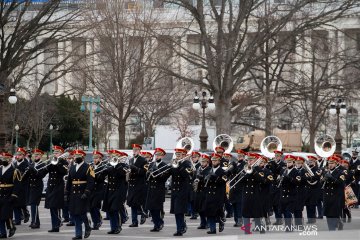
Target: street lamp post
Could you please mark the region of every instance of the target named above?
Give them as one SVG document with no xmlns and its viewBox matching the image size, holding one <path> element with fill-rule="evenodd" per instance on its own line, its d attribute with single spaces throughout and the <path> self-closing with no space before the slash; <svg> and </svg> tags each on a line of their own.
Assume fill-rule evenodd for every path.
<svg viewBox="0 0 360 240">
<path fill-rule="evenodd" d="M 17 149 L 19 145 L 18 144 L 18 138 L 19 126 L 17 123 L 14 128 L 15 128 L 15 134 L 16 132 L 15 141 L 15 148 Z"/>
<path fill-rule="evenodd" d="M 214 99 L 211 92 L 209 98 L 207 98 L 207 94 L 205 90 L 202 93 L 202 99 L 198 98 L 197 91 L 195 91 L 195 96 L 193 100 L 193 106 L 192 106 L 194 110 L 198 110 L 202 109 L 202 126 L 199 137 L 200 139 L 200 150 L 202 151 L 206 151 L 207 149 L 208 135 L 206 130 L 205 121 L 205 111 L 207 107 L 210 111 L 215 109 Z"/>
<path fill-rule="evenodd" d="M 92 132 L 93 114 L 93 104 L 96 104 L 96 113 L 100 113 L 100 98 L 99 96 L 95 98 L 96 97 L 92 97 L 82 96 L 81 100 L 82 102 L 82 104 L 80 110 L 83 112 L 85 112 L 87 103 L 89 103 L 90 120 L 89 129 L 89 142 L 88 149 L 89 151 L 93 151 L 92 138 Z"/>
<path fill-rule="evenodd" d="M 5 102 L 6 88 L 4 84 L 0 83 L 0 148 L 1 148 L 5 147 L 6 133 L 6 131 L 4 123 L 4 106 Z M 9 95 L 8 102 L 11 104 L 15 104 L 17 101 L 16 93 L 15 89 L 11 89 Z"/>
<path fill-rule="evenodd" d="M 337 115 L 337 127 L 335 137 L 334 139 L 336 143 L 336 146 L 335 153 L 341 154 L 342 146 L 342 137 L 340 131 L 340 115 L 345 115 L 347 110 L 346 109 L 346 105 L 343 99 L 341 98 L 337 98 L 335 102 L 331 103 L 329 112 L 330 112 L 331 115 Z"/>
<path fill-rule="evenodd" d="M 52 154 L 52 145 L 53 147 L 52 140 L 52 136 L 53 126 L 51 123 L 49 127 L 50 137 L 50 154 Z"/>
</svg>

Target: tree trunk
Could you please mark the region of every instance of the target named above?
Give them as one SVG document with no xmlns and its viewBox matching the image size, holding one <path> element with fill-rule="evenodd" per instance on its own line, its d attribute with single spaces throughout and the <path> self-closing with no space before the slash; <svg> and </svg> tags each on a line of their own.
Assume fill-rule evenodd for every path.
<svg viewBox="0 0 360 240">
<path fill-rule="evenodd" d="M 315 140 L 316 130 L 314 126 L 314 124 L 311 124 L 309 127 L 310 142 L 308 143 L 310 144 L 309 148 L 309 152 L 310 152 L 314 153 L 315 151 L 314 152 Z"/>
<path fill-rule="evenodd" d="M 119 149 L 123 149 L 127 148 L 125 146 L 125 132 L 126 128 L 125 125 L 125 121 L 119 121 L 118 129 L 119 141 Z"/>
<path fill-rule="evenodd" d="M 267 94 L 265 100 L 265 135 L 268 136 L 272 135 L 272 105 L 271 98 L 270 94 Z"/>
<path fill-rule="evenodd" d="M 226 134 L 230 135 L 231 133 L 231 97 L 230 95 L 224 96 L 220 96 L 216 93 L 214 99 L 215 99 L 216 123 L 216 133 L 217 135 L 222 134 Z"/>
</svg>

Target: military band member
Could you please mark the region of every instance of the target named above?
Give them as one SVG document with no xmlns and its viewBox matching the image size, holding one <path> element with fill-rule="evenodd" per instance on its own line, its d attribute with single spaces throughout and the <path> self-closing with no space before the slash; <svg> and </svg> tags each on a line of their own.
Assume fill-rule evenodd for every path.
<svg viewBox="0 0 360 240">
<path fill-rule="evenodd" d="M 154 226 L 150 231 L 153 232 L 159 232 L 163 228 L 164 222 L 161 216 L 161 212 L 164 207 L 166 189 L 165 188 L 165 183 L 170 174 L 166 173 L 160 173 L 166 169 L 167 164 L 162 161 L 166 153 L 162 148 L 156 148 L 154 153 L 155 157 L 155 161 L 150 164 L 149 169 L 147 173 L 148 187 L 145 208 L 150 211 L 152 218 Z M 164 170 L 159 170 L 162 168 Z"/>
<path fill-rule="evenodd" d="M 200 166 L 200 162 L 199 160 L 201 155 L 199 152 L 195 151 L 194 150 L 191 154 L 191 160 L 193 165 L 193 169 L 192 178 L 190 183 L 191 185 L 193 184 L 194 176 L 196 172 L 196 171 Z M 190 187 L 190 200 L 188 208 L 188 213 L 190 217 L 191 215 L 190 219 L 194 220 L 197 219 L 198 215 L 198 214 L 194 209 L 194 192 L 192 187 Z"/>
<path fill-rule="evenodd" d="M 234 220 L 235 222 L 234 227 L 241 227 L 243 223 L 241 210 L 242 210 L 243 187 L 243 182 L 239 183 L 237 183 L 234 187 L 230 189 L 229 194 L 229 201 L 232 205 L 234 214 Z M 245 160 L 246 152 L 241 149 L 237 151 L 238 155 L 236 164 L 234 162 L 234 167 L 230 170 L 229 175 L 229 179 L 232 179 L 238 175 L 242 170 L 243 172 L 244 165 L 246 164 Z M 234 185 L 236 181 L 237 180 L 235 180 L 231 182 L 230 187 Z"/>
<path fill-rule="evenodd" d="M 261 233 L 265 233 L 265 229 L 261 224 L 260 218 L 263 217 L 262 198 L 260 188 L 260 184 L 265 181 L 265 177 L 264 173 L 259 166 L 253 166 L 256 162 L 261 156 L 256 153 L 248 153 L 247 156 L 248 158 L 247 165 L 243 166 L 246 172 L 242 180 L 244 182 L 243 195 L 242 215 L 243 215 L 245 230 L 246 228 L 245 234 L 249 234 L 250 218 L 254 218 L 255 224 L 255 230 L 259 230 Z"/>
<path fill-rule="evenodd" d="M 41 159 L 44 154 L 43 150 L 38 149 L 34 149 L 33 152 L 34 162 L 30 164 L 28 168 L 23 176 L 23 181 L 27 179 L 29 183 L 28 188 L 29 193 L 28 204 L 31 208 L 31 223 L 29 227 L 33 229 L 40 228 L 40 223 L 38 206 L 39 206 L 41 199 L 44 185 L 43 182 L 43 176 L 39 174 L 38 170 L 44 167 L 45 163 L 41 162 Z"/>
<path fill-rule="evenodd" d="M 64 149 L 62 147 L 54 145 L 53 148 L 53 160 L 57 160 L 57 164 L 48 164 L 46 168 L 42 169 L 39 174 L 43 176 L 49 173 L 45 197 L 45 208 L 50 209 L 51 223 L 52 228 L 47 232 L 58 232 L 61 225 L 60 209 L 62 209 L 64 205 L 64 189 L 65 191 L 64 177 L 68 172 L 68 164 L 66 160 L 62 158 L 58 158 L 64 153 Z"/>
<path fill-rule="evenodd" d="M 316 163 L 317 161 L 317 157 L 312 156 L 308 156 L 308 165 L 312 172 L 314 176 L 311 176 L 310 173 L 306 172 L 305 175 L 306 179 L 305 190 L 305 202 L 308 221 L 307 224 L 312 224 L 316 223 L 316 205 L 319 197 L 323 198 L 321 197 L 323 196 L 319 196 L 321 193 L 320 177 L 322 173 L 322 172 L 318 167 Z"/>
<path fill-rule="evenodd" d="M 292 219 L 294 212 L 296 208 L 296 188 L 297 184 L 301 181 L 301 177 L 299 176 L 297 171 L 295 168 L 295 163 L 296 157 L 292 155 L 286 155 L 285 160 L 286 164 L 286 168 L 281 172 L 281 176 L 279 184 L 280 186 L 280 203 L 281 211 L 284 216 L 285 222 L 285 228 L 287 232 L 292 231 Z"/>
<path fill-rule="evenodd" d="M 127 205 L 131 207 L 131 212 L 132 224 L 129 225 L 129 227 L 138 227 L 138 216 L 139 212 L 141 215 L 141 219 L 140 224 L 145 223 L 146 219 L 144 210 L 144 206 L 146 197 L 146 186 L 145 181 L 146 167 L 148 164 L 146 160 L 139 154 L 142 148 L 142 146 L 138 144 L 133 144 L 133 158 L 129 162 L 130 169 L 131 169 L 129 181 L 129 185 L 127 199 Z"/>
<path fill-rule="evenodd" d="M 153 158 L 153 154 L 149 152 L 145 151 L 142 151 L 141 153 L 140 151 L 140 155 L 145 158 L 148 164 L 150 164 L 152 162 Z"/>
<path fill-rule="evenodd" d="M 351 170 L 355 171 L 360 165 L 359 153 L 359 149 L 357 146 L 352 152 L 352 156 L 349 162 L 350 166 L 350 172 Z M 360 200 L 360 175 L 355 175 L 355 181 L 353 185 L 352 186 L 354 192 L 358 200 L 359 198 Z M 359 204 L 359 202 L 354 205 L 355 208 L 358 208 Z"/>
<path fill-rule="evenodd" d="M 73 150 L 75 164 L 70 167 L 67 182 L 65 195 L 68 197 L 69 206 L 69 210 L 73 217 L 75 224 L 75 237 L 72 239 L 82 239 L 82 224 L 84 224 L 85 228 L 84 238 L 89 238 L 91 231 L 91 229 L 87 215 L 88 214 L 90 201 L 89 203 L 90 196 L 94 186 L 94 182 L 95 174 L 92 168 L 88 163 L 84 162 L 86 154 L 83 150 Z"/>
<path fill-rule="evenodd" d="M 335 231 L 339 225 L 340 217 L 342 214 L 344 193 L 345 180 L 346 182 L 345 176 L 341 170 L 337 166 L 338 162 L 336 157 L 331 156 L 327 159 L 329 170 L 325 172 L 323 177 L 324 185 L 324 216 L 326 216 L 329 231 Z"/>
<path fill-rule="evenodd" d="M 102 210 L 108 213 L 110 222 L 110 226 L 111 230 L 107 234 L 118 234 L 122 231 L 121 224 L 119 215 L 119 211 L 123 208 L 125 203 L 128 185 L 126 178 L 127 170 L 126 172 L 127 167 L 125 163 L 118 163 L 117 165 L 108 167 L 103 171 L 104 175 L 108 177 L 108 182 L 106 186 Z M 114 158 L 121 158 L 129 156 L 126 153 L 115 150 L 111 150 L 107 152 Z"/>
<path fill-rule="evenodd" d="M 19 191 L 22 191 L 21 187 L 18 186 L 21 181 L 21 175 L 19 171 L 11 163 L 12 159 L 12 155 L 8 153 L 1 153 L 0 158 L 0 162 L 1 166 L 0 171 L 0 238 L 4 238 L 11 237 L 15 234 L 16 228 L 13 224 L 12 218 L 13 212 L 13 203 L 18 201 Z M 9 233 L 7 236 L 6 227 L 10 228 L 9 229 Z"/>
<path fill-rule="evenodd" d="M 186 222 L 185 221 L 184 216 L 187 211 L 187 206 L 189 199 L 190 183 L 189 185 L 190 179 L 190 175 L 192 172 L 192 163 L 189 161 L 184 159 L 187 153 L 187 149 L 176 148 L 175 151 L 176 159 L 174 160 L 178 167 L 173 167 L 170 171 L 172 178 L 172 184 L 170 213 L 175 214 L 175 217 L 177 230 L 174 234 L 174 236 L 182 236 L 187 230 Z"/>
<path fill-rule="evenodd" d="M 354 183 L 355 179 L 354 175 L 354 171 L 349 171 L 349 167 L 350 167 L 349 163 L 347 160 L 343 160 L 342 159 L 341 164 L 345 170 L 343 171 L 346 178 L 345 185 L 348 186 L 352 186 Z M 345 222 L 346 222 L 346 217 L 348 218 L 347 221 L 347 222 L 351 222 L 352 217 L 351 213 L 351 209 L 350 206 L 344 206 L 342 214 L 342 221 Z"/>
<path fill-rule="evenodd" d="M 66 226 L 75 226 L 74 220 L 70 212 L 69 211 L 68 201 L 64 201 L 64 206 L 63 204 L 62 212 L 63 222 L 65 222 L 67 223 Z M 68 172 L 71 167 L 71 166 L 75 164 L 74 161 L 73 151 L 69 151 L 69 155 L 66 158 L 68 168 Z M 67 173 L 64 177 L 65 182 L 65 186 L 66 186 L 68 174 Z"/>
<path fill-rule="evenodd" d="M 264 179 L 262 183 L 260 183 L 261 193 L 263 197 L 264 195 L 263 206 L 263 213 L 265 220 L 266 225 L 270 225 L 271 224 L 270 219 L 270 212 L 272 208 L 271 190 L 274 182 L 273 174 L 269 168 L 265 168 L 269 160 L 266 156 L 262 156 L 262 159 L 259 165 L 259 167 L 264 174 Z"/>
<path fill-rule="evenodd" d="M 90 214 L 92 219 L 93 225 L 92 231 L 93 230 L 99 230 L 102 224 L 102 219 L 100 211 L 103 198 L 104 194 L 104 186 L 105 176 L 103 172 L 99 172 L 107 165 L 101 161 L 103 160 L 104 155 L 99 151 L 94 150 L 93 155 L 93 166 L 94 172 L 99 174 L 95 174 L 94 188 L 90 196 Z"/>
<path fill-rule="evenodd" d="M 19 193 L 19 198 L 17 202 L 14 206 L 14 213 L 15 225 L 21 225 L 21 220 L 22 214 L 24 217 L 24 223 L 28 222 L 30 216 L 26 206 L 28 194 L 28 184 L 29 182 L 27 178 L 26 180 L 22 181 L 19 183 L 19 187 L 22 189 Z M 29 167 L 29 162 L 26 158 L 25 160 L 26 150 L 23 148 L 18 147 L 20 148 L 17 148 L 15 156 L 16 160 L 14 163 L 14 167 L 19 170 L 20 174 L 23 175 L 28 167 Z"/>
<path fill-rule="evenodd" d="M 297 175 L 296 179 L 299 181 L 296 181 L 296 201 L 295 205 L 294 214 L 295 226 L 299 227 L 303 225 L 303 217 L 302 213 L 304 208 L 305 202 L 305 190 L 306 180 L 305 175 L 306 171 L 303 167 L 305 160 L 302 156 L 297 156 L 295 160 L 295 167 L 297 171 Z"/>
<path fill-rule="evenodd" d="M 201 154 L 200 162 L 201 166 L 196 170 L 193 183 L 194 195 L 194 210 L 199 213 L 200 217 L 200 225 L 196 228 L 199 229 L 206 229 L 207 227 L 206 211 L 203 208 L 205 200 L 206 195 L 205 182 L 205 177 L 207 176 L 211 169 L 210 164 L 211 159 L 209 155 L 205 154 Z"/>
<path fill-rule="evenodd" d="M 208 174 L 205 178 L 205 192 L 204 211 L 206 215 L 210 230 L 206 233 L 211 234 L 216 234 L 216 222 L 220 223 L 219 224 L 219 232 L 222 232 L 224 229 L 224 223 L 221 218 L 223 214 L 223 207 L 225 199 L 224 197 L 226 193 L 226 183 L 227 179 L 226 174 L 224 170 L 220 164 L 221 160 L 221 156 L 215 152 L 211 156 L 212 167 Z"/>
<path fill-rule="evenodd" d="M 280 177 L 281 177 L 281 173 L 286 166 L 286 164 L 283 160 L 283 152 L 278 150 L 274 151 L 275 156 L 273 160 L 271 158 L 266 167 L 270 169 L 273 175 L 274 180 L 279 181 Z M 280 190 L 275 182 L 271 187 L 271 202 L 276 221 L 272 224 L 275 225 L 282 225 L 283 223 L 283 216 L 281 212 L 280 205 Z"/>
</svg>

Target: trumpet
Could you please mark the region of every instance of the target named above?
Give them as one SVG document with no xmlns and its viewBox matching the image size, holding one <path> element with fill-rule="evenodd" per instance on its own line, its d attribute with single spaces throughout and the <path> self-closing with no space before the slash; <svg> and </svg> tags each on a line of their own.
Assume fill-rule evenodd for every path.
<svg viewBox="0 0 360 240">
<path fill-rule="evenodd" d="M 195 192 L 197 192 L 200 180 L 197 178 L 196 178 L 193 183 L 193 188 Z"/>
<path fill-rule="evenodd" d="M 284 176 L 289 174 L 289 169 L 286 168 L 283 174 L 280 178 L 279 182 L 277 186 L 277 188 L 281 188 L 280 187 L 284 179 Z"/>
<path fill-rule="evenodd" d="M 52 158 L 49 163 L 42 167 L 38 169 L 35 169 L 38 171 L 48 167 L 50 165 L 57 165 L 59 161 L 59 159 L 63 159 L 68 157 L 71 154 L 68 152 L 66 152 L 64 153 L 57 158 L 53 157 Z"/>
</svg>

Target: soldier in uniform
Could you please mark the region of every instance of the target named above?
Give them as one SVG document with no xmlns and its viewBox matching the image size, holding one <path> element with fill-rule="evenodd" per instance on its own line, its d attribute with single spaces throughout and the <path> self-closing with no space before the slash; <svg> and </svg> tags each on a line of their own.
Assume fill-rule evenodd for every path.
<svg viewBox="0 0 360 240">
<path fill-rule="evenodd" d="M 93 155 L 93 168 L 96 174 L 97 171 L 99 173 L 95 175 L 94 188 L 92 193 L 90 196 L 90 214 L 92 219 L 93 225 L 92 231 L 93 230 L 99 230 L 102 224 L 102 219 L 100 211 L 103 198 L 104 194 L 104 185 L 105 177 L 103 173 L 104 172 L 100 172 L 106 165 L 106 164 L 102 162 L 103 157 L 104 155 L 99 151 L 94 150 Z"/>
<path fill-rule="evenodd" d="M 66 192 L 65 194 L 68 198 L 69 206 L 69 210 L 73 217 L 75 224 L 75 237 L 72 239 L 82 239 L 82 224 L 84 223 L 85 227 L 85 231 L 84 238 L 88 238 L 90 236 L 91 230 L 87 213 L 89 211 L 90 201 L 90 196 L 94 186 L 94 182 L 95 174 L 92 168 L 88 163 L 84 162 L 86 154 L 83 150 L 74 150 L 73 152 L 75 164 L 70 167 L 66 187 Z"/>
<path fill-rule="evenodd" d="M 129 165 L 131 170 L 130 175 L 129 182 L 129 186 L 127 200 L 127 205 L 131 207 L 132 224 L 129 225 L 129 227 L 138 227 L 138 213 L 142 214 L 141 215 L 141 219 L 140 224 L 145 223 L 146 219 L 144 209 L 143 207 L 145 203 L 146 186 L 145 181 L 146 168 L 148 165 L 147 161 L 139 154 L 142 148 L 140 144 L 133 144 L 133 154 L 134 158 L 130 159 Z"/>
<path fill-rule="evenodd" d="M 126 169 L 129 167 L 124 163 L 119 162 L 117 165 L 108 167 L 103 171 L 104 176 L 107 176 L 108 182 L 106 186 L 102 210 L 108 213 L 110 222 L 110 226 L 111 230 L 107 234 L 118 234 L 122 231 L 121 224 L 119 215 L 119 211 L 123 208 L 125 203 L 128 185 L 126 178 L 127 173 Z M 129 156 L 125 153 L 121 152 L 117 150 L 111 150 L 107 152 L 112 156 L 119 159 Z"/>
<path fill-rule="evenodd" d="M 41 162 L 41 159 L 44 154 L 43 150 L 37 149 L 33 149 L 34 162 L 30 164 L 28 168 L 25 172 L 23 176 L 23 181 L 28 179 L 29 185 L 28 187 L 29 191 L 28 206 L 29 204 L 31 208 L 31 223 L 29 227 L 33 229 L 41 228 L 40 227 L 39 212 L 38 207 L 40 203 L 42 195 L 43 188 L 44 186 L 42 177 L 39 173 L 38 170 L 44 167 L 45 163 Z"/>
<path fill-rule="evenodd" d="M 318 198 L 323 196 L 319 196 L 321 187 L 320 184 L 320 177 L 322 172 L 321 171 L 318 167 L 316 163 L 317 162 L 317 158 L 313 156 L 308 156 L 308 165 L 310 168 L 313 174 L 313 176 L 309 175 L 311 174 L 307 172 L 305 174 L 306 181 L 305 186 L 305 202 L 308 220 L 307 224 L 312 224 L 316 223 L 316 206 Z"/>
<path fill-rule="evenodd" d="M 148 164 L 150 164 L 152 162 L 153 158 L 153 154 L 149 152 L 145 151 L 142 151 L 141 153 L 140 151 L 140 155 L 145 158 Z"/>
<path fill-rule="evenodd" d="M 165 171 L 167 164 L 162 161 L 166 153 L 162 148 L 156 148 L 154 153 L 155 155 L 155 162 L 152 162 L 149 167 L 149 171 L 147 173 L 148 186 L 147 193 L 145 208 L 150 211 L 152 218 L 154 226 L 150 231 L 153 232 L 159 232 L 163 228 L 164 222 L 161 218 L 161 212 L 164 207 L 166 189 L 165 188 L 165 183 L 169 175 L 167 172 L 161 173 L 161 172 Z M 157 170 L 162 169 L 163 170 Z"/>
<path fill-rule="evenodd" d="M 174 236 L 182 236 L 187 230 L 186 221 L 185 223 L 184 215 L 187 211 L 187 204 L 189 200 L 190 183 L 190 175 L 192 172 L 192 163 L 189 161 L 184 159 L 187 153 L 187 149 L 177 148 L 175 150 L 176 159 L 174 160 L 178 167 L 173 167 L 170 171 L 172 178 L 171 204 L 170 209 L 170 213 L 175 214 L 175 218 L 176 222 L 177 230 L 174 234 Z"/>
<path fill-rule="evenodd" d="M 250 233 L 249 229 L 250 225 L 250 218 L 254 218 L 255 224 L 255 230 L 259 230 L 261 233 L 265 233 L 265 229 L 261 225 L 260 217 L 263 217 L 262 198 L 260 189 L 260 185 L 265 182 L 265 176 L 263 170 L 258 166 L 253 166 L 257 160 L 262 157 L 256 153 L 247 153 L 248 159 L 247 165 L 244 166 L 246 173 L 241 181 L 244 183 L 243 194 L 243 198 L 242 213 L 244 221 L 245 231 L 246 235 Z"/>
<path fill-rule="evenodd" d="M 280 189 L 280 202 L 281 212 L 284 216 L 285 220 L 285 228 L 287 232 L 292 231 L 292 219 L 294 212 L 296 208 L 296 188 L 297 184 L 301 181 L 301 177 L 299 176 L 297 171 L 294 165 L 295 163 L 296 157 L 292 155 L 287 155 L 284 159 L 286 163 L 286 169 L 282 170 L 279 183 Z"/>
<path fill-rule="evenodd" d="M 194 210 L 199 213 L 200 217 L 200 225 L 196 228 L 199 229 L 205 229 L 207 228 L 207 224 L 206 213 L 203 208 L 205 200 L 206 193 L 205 184 L 205 177 L 207 176 L 211 169 L 210 164 L 211 159 L 209 155 L 205 154 L 201 154 L 200 162 L 201 166 L 196 170 L 193 183 L 194 195 Z"/>
<path fill-rule="evenodd" d="M 349 163 L 347 160 L 343 160 L 342 159 L 341 164 L 345 170 L 343 171 L 346 178 L 345 185 L 347 186 L 352 186 L 355 180 L 354 174 L 354 171 L 349 171 Z M 346 222 L 346 217 L 348 217 L 348 218 L 347 222 L 351 222 L 352 217 L 351 213 L 351 209 L 350 206 L 345 205 L 343 209 L 342 217 L 342 221 L 345 222 Z"/>
<path fill-rule="evenodd" d="M 235 222 L 234 227 L 238 227 L 242 226 L 243 222 L 242 217 L 242 205 L 243 183 L 238 183 L 234 186 L 233 186 L 237 180 L 236 181 L 237 178 L 243 170 L 245 164 L 246 164 L 245 160 L 246 152 L 241 149 L 237 151 L 238 154 L 237 163 L 233 163 L 233 168 L 228 172 L 229 176 L 229 179 L 233 179 L 235 180 L 231 181 L 230 188 L 231 186 L 229 193 L 229 201 L 232 205 L 234 214 L 234 220 Z"/>
<path fill-rule="evenodd" d="M 360 165 L 360 160 L 358 154 L 359 154 L 359 150 L 360 149 L 356 148 L 352 151 L 352 156 L 349 162 L 350 166 L 349 170 L 351 171 L 355 171 Z M 357 199 L 360 199 L 360 189 L 359 185 L 360 179 L 360 175 L 356 175 L 355 177 L 355 181 L 353 185 L 352 186 L 354 192 L 357 197 Z M 360 203 L 356 203 L 354 206 L 354 208 L 358 208 L 359 204 Z"/>
<path fill-rule="evenodd" d="M 13 208 L 13 203 L 18 201 L 19 191 L 22 191 L 21 187 L 19 184 L 21 181 L 21 175 L 19 171 L 11 163 L 12 159 L 12 155 L 8 153 L 1 153 L 0 158 L 0 162 L 1 166 L 0 171 L 0 238 L 4 238 L 11 237 L 15 234 L 16 228 L 13 224 L 12 218 Z M 9 228 L 9 233 L 7 236 L 6 227 Z"/>
<path fill-rule="evenodd" d="M 286 166 L 285 162 L 283 160 L 283 152 L 275 149 L 274 153 L 275 155 L 275 159 L 270 159 L 266 167 L 272 172 L 274 180 L 279 181 L 281 176 L 281 173 Z M 277 185 L 277 184 L 274 183 L 271 187 L 271 202 L 276 221 L 272 224 L 275 225 L 282 225 L 283 223 L 283 216 L 281 212 L 280 205 L 280 190 Z"/>
<path fill-rule="evenodd" d="M 199 160 L 201 155 L 199 152 L 195 151 L 194 150 L 191 154 L 191 160 L 193 165 L 193 169 L 192 178 L 190 184 L 191 185 L 193 184 L 194 176 L 196 171 L 200 166 L 200 162 Z M 190 219 L 194 220 L 197 219 L 198 215 L 198 214 L 194 209 L 194 192 L 192 187 L 190 187 L 190 200 L 188 210 L 190 217 L 191 215 Z"/>
<path fill-rule="evenodd" d="M 63 222 L 67 222 L 66 226 L 75 226 L 74 220 L 70 212 L 69 211 L 68 201 L 65 201 L 63 206 L 62 211 Z M 66 159 L 67 161 L 68 166 L 68 170 L 70 169 L 73 164 L 74 166 L 74 158 L 72 154 L 74 152 L 70 151 L 69 154 Z M 68 174 L 64 176 L 65 183 L 65 187 L 66 186 Z"/>
<path fill-rule="evenodd" d="M 305 191 L 306 179 L 305 175 L 306 171 L 303 167 L 305 160 L 302 156 L 297 156 L 295 160 L 295 167 L 297 172 L 297 176 L 296 178 L 301 180 L 296 181 L 296 200 L 294 212 L 295 226 L 299 227 L 303 225 L 303 217 L 302 213 L 305 205 Z"/>
<path fill-rule="evenodd" d="M 260 185 L 261 191 L 261 195 L 264 196 L 263 205 L 263 213 L 265 220 L 265 222 L 267 226 L 271 224 L 270 219 L 270 214 L 272 206 L 271 191 L 274 181 L 273 175 L 270 169 L 266 167 L 267 164 L 269 160 L 266 156 L 262 156 L 262 159 L 259 165 L 259 167 L 264 174 L 264 180 Z"/>
<path fill-rule="evenodd" d="M 14 206 L 14 213 L 15 225 L 21 225 L 21 220 L 22 214 L 24 217 L 24 223 L 28 222 L 30 216 L 26 206 L 28 195 L 27 197 L 28 191 L 28 186 L 29 182 L 27 178 L 26 180 L 20 182 L 18 186 L 22 189 L 19 193 L 19 198 L 17 202 Z M 28 167 L 29 167 L 29 162 L 26 158 L 25 160 L 26 150 L 23 148 L 18 147 L 20 148 L 17 148 L 15 156 L 16 160 L 14 164 L 14 167 L 19 170 L 20 174 L 23 175 Z"/>
<path fill-rule="evenodd" d="M 335 231 L 338 226 L 340 221 L 340 216 L 342 215 L 344 192 L 344 188 L 346 179 L 343 173 L 337 166 L 338 162 L 336 157 L 330 156 L 327 161 L 329 169 L 325 172 L 323 177 L 324 185 L 324 216 L 326 216 L 329 231 Z"/>
<path fill-rule="evenodd" d="M 51 221 L 52 228 L 47 232 L 58 232 L 61 225 L 60 209 L 62 209 L 64 205 L 64 192 L 65 186 L 64 181 L 64 177 L 68 172 L 68 163 L 66 159 L 60 158 L 60 156 L 64 153 L 64 149 L 62 147 L 54 145 L 53 148 L 53 155 L 54 159 L 52 160 L 57 160 L 57 164 L 51 164 L 53 163 L 48 164 L 46 168 L 42 169 L 39 174 L 44 177 L 48 173 L 48 179 L 45 198 L 45 208 L 50 209 Z"/>
<path fill-rule="evenodd" d="M 224 229 L 224 224 L 221 218 L 223 214 L 223 207 L 225 198 L 224 197 L 226 193 L 226 180 L 227 182 L 226 172 L 222 168 L 220 164 L 221 160 L 221 156 L 214 152 L 211 156 L 212 167 L 208 174 L 205 178 L 205 193 L 204 208 L 203 210 L 207 218 L 210 230 L 206 233 L 211 234 L 216 234 L 216 222 L 219 222 L 219 232 L 222 232 Z"/>
</svg>

